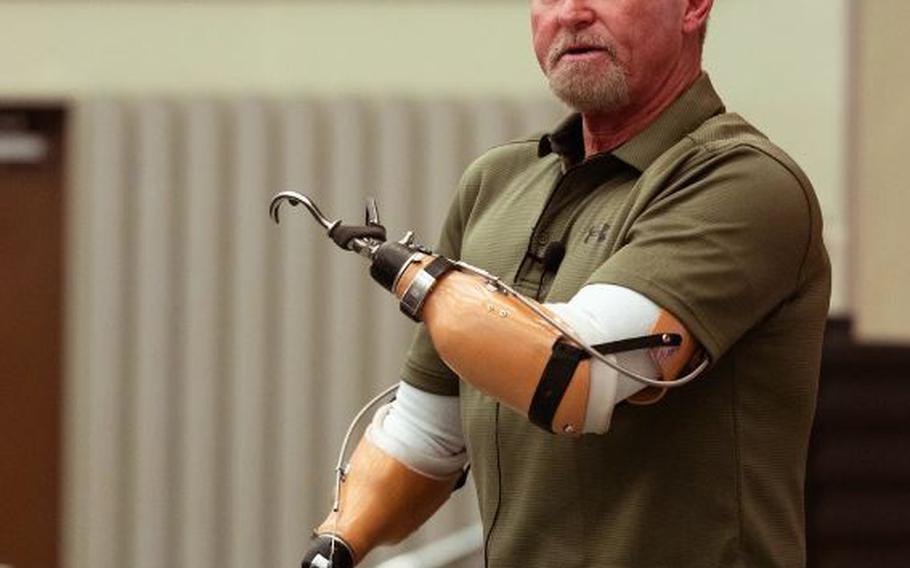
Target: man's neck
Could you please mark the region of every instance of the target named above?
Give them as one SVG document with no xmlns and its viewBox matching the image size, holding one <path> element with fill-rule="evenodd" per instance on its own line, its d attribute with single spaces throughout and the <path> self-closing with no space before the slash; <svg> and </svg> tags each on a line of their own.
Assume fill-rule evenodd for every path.
<svg viewBox="0 0 910 568">
<path fill-rule="evenodd" d="M 655 96 L 649 98 L 641 105 L 633 106 L 611 113 L 583 113 L 583 135 L 586 158 L 599 153 L 610 151 L 620 146 L 645 129 L 656 120 L 658 116 L 688 89 L 702 74 L 700 65 L 687 72 L 671 75 Z"/>
</svg>

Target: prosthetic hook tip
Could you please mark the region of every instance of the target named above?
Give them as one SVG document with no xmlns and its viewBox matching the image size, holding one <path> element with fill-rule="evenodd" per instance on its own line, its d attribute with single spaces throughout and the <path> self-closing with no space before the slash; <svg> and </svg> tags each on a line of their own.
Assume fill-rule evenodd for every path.
<svg viewBox="0 0 910 568">
<path fill-rule="evenodd" d="M 305 195 L 292 191 L 284 191 L 275 195 L 271 200 L 269 209 L 270 215 L 275 222 L 279 224 L 279 210 L 282 202 L 286 201 L 293 206 L 302 204 L 310 213 L 317 222 L 326 230 L 331 230 L 332 226 L 339 221 L 333 222 L 327 219 L 311 199 Z"/>
<path fill-rule="evenodd" d="M 270 203 L 269 210 L 270 216 L 276 224 L 280 224 L 280 220 L 279 213 L 281 205 L 285 200 L 292 206 L 296 206 L 300 204 L 300 200 L 291 192 L 283 192 L 274 196 Z"/>
</svg>

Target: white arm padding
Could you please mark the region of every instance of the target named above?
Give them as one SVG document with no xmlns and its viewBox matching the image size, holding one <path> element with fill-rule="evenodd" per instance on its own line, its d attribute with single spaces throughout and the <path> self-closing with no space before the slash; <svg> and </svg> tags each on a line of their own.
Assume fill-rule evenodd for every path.
<svg viewBox="0 0 910 568">
<path fill-rule="evenodd" d="M 372 443 L 411 469 L 430 478 L 445 479 L 463 467 L 467 461 L 458 397 L 430 394 L 401 381 L 395 400 L 377 411 L 366 433 Z M 568 303 L 554 303 L 545 305 L 575 330 L 580 337 L 592 345 L 649 334 L 660 313 L 660 308 L 646 297 L 628 288 L 605 284 L 594 284 L 583 287 Z M 644 388 L 640 383 L 626 377 L 599 361 L 593 361 L 591 368 L 591 382 L 583 432 L 602 433 L 608 431 L 614 406 Z M 660 373 L 647 350 L 637 350 L 609 356 L 624 367 L 649 377 L 660 378 Z"/>
<path fill-rule="evenodd" d="M 567 303 L 544 304 L 577 332 L 580 338 L 592 345 L 651 334 L 652 327 L 659 317 L 661 308 L 646 297 L 628 288 L 607 284 L 592 284 L 584 287 Z M 590 388 L 584 427 L 585 433 L 603 433 L 608 430 L 615 405 L 643 389 L 644 385 L 618 372 L 596 359 L 591 366 Z M 616 353 L 607 357 L 621 366 L 645 376 L 658 379 L 661 374 L 647 349 Z"/>
<path fill-rule="evenodd" d="M 459 397 L 436 395 L 418 389 L 402 381 L 399 386 L 395 400 L 378 409 L 366 433 L 370 442 L 411 469 L 427 477 L 438 479 L 446 479 L 464 467 L 467 457 L 460 415 Z"/>
</svg>

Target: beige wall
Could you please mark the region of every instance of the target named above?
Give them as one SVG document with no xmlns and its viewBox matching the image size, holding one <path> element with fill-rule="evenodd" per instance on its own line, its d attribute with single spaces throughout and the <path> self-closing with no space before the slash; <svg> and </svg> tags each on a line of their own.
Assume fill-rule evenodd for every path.
<svg viewBox="0 0 910 568">
<path fill-rule="evenodd" d="M 910 191 L 907 172 L 907 136 L 910 131 L 910 115 L 905 108 L 910 98 L 910 76 L 906 56 L 907 29 L 910 24 L 910 4 L 904 0 L 879 0 L 857 4 L 857 34 L 856 136 L 853 148 L 858 160 L 850 195 L 852 227 L 857 237 L 854 251 L 856 260 L 854 305 L 858 334 L 862 339 L 884 341 L 910 341 L 910 301 L 906 286 L 910 280 L 910 249 L 906 217 L 910 211 Z"/>
<path fill-rule="evenodd" d="M 70 96 L 83 99 L 100 95 L 165 94 L 180 96 L 220 95 L 228 97 L 255 94 L 282 96 L 302 93 L 332 95 L 342 93 L 444 97 L 477 94 L 513 96 L 546 95 L 546 88 L 530 52 L 526 5 L 522 0 L 495 2 L 377 0 L 370 2 L 238 2 L 22 3 L 0 5 L 0 69 L 5 70 L 0 96 Z M 717 2 L 705 62 L 730 108 L 743 113 L 797 158 L 815 183 L 827 220 L 826 236 L 836 265 L 834 312 L 847 311 L 844 194 L 844 131 L 847 0 L 725 0 Z"/>
<path fill-rule="evenodd" d="M 367 2 L 221 2 L 197 3 L 154 2 L 50 4 L 46 3 L 0 5 L 0 37 L 6 47 L 0 51 L 0 68 L 16 70 L 16 77 L 0 86 L 4 93 L 86 95 L 104 93 L 238 94 L 243 93 L 403 93 L 421 95 L 484 92 L 515 94 L 544 91 L 528 47 L 524 2 L 494 2 L 490 3 L 389 1 Z"/>
<path fill-rule="evenodd" d="M 848 312 L 848 251 L 846 203 L 846 181 L 847 163 L 846 138 L 848 91 L 848 0 L 717 0 L 707 48 L 706 64 L 729 108 L 744 115 L 792 155 L 808 174 L 819 196 L 825 220 L 825 238 L 832 260 L 834 279 L 832 313 L 841 314 Z"/>
</svg>

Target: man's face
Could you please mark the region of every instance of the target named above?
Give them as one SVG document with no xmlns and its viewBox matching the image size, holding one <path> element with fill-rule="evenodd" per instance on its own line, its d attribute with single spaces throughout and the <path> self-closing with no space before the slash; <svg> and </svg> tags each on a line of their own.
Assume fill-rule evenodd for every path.
<svg viewBox="0 0 910 568">
<path fill-rule="evenodd" d="M 687 0 L 530 0 L 533 43 L 538 62 L 549 80 L 552 90 L 568 105 L 582 112 L 614 112 L 642 104 L 657 94 L 679 61 L 683 38 L 682 23 Z"/>
</svg>

